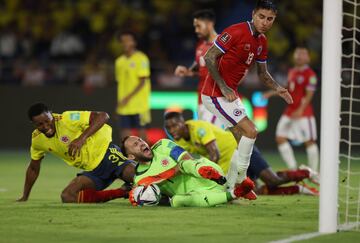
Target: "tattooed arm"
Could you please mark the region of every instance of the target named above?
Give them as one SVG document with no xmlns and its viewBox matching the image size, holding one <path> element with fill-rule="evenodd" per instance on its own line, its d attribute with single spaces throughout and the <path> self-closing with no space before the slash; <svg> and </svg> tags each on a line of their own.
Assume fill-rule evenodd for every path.
<svg viewBox="0 0 360 243">
<path fill-rule="evenodd" d="M 273 90 L 289 104 L 293 103 L 293 100 L 291 96 L 288 91 L 277 83 L 270 74 L 267 69 L 267 64 L 265 63 L 257 63 L 257 72 L 260 80 L 269 88 Z"/>
<path fill-rule="evenodd" d="M 222 55 L 223 54 L 220 49 L 218 49 L 214 44 L 207 52 L 204 57 L 206 65 L 210 74 L 215 81 L 224 96 L 227 100 L 231 102 L 238 98 L 236 94 L 232 89 L 228 87 L 218 71 L 218 65 L 217 61 L 218 57 Z"/>
</svg>

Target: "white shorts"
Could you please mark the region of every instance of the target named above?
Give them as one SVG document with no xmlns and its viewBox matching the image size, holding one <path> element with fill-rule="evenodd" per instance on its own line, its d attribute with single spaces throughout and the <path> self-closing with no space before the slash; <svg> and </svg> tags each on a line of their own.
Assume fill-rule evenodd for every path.
<svg viewBox="0 0 360 243">
<path fill-rule="evenodd" d="M 277 125 L 276 132 L 276 136 L 280 137 L 284 137 L 301 143 L 312 140 L 315 141 L 317 140 L 317 136 L 316 123 L 315 119 L 313 116 L 309 117 L 304 117 L 297 119 L 293 119 L 285 115 L 282 115 Z"/>
<path fill-rule="evenodd" d="M 203 95 L 201 95 L 201 97 L 203 104 L 207 110 L 208 110 L 218 118 L 220 119 L 225 126 L 225 128 L 234 126 L 244 118 L 247 117 L 246 111 L 244 106 L 239 98 L 232 102 L 228 102 L 225 97 L 214 97 Z"/>
<path fill-rule="evenodd" d="M 214 125 L 224 129 L 225 128 L 225 124 L 223 123 L 221 119 L 218 118 L 212 113 L 208 110 L 206 108 L 203 104 L 200 104 L 198 107 L 198 116 L 199 120 L 207 121 L 208 122 L 214 124 Z"/>
</svg>

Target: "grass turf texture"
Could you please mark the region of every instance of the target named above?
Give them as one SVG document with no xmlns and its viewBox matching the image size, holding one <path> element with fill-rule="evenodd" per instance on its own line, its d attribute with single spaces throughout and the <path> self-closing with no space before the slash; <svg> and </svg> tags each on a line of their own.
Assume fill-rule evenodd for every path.
<svg viewBox="0 0 360 243">
<path fill-rule="evenodd" d="M 121 199 L 102 204 L 61 204 L 60 199 L 60 194 L 62 190 L 78 171 L 68 166 L 60 160 L 51 156 L 47 156 L 42 163 L 40 175 L 34 187 L 28 202 L 22 203 L 14 202 L 21 196 L 24 180 L 25 171 L 29 158 L 28 152 L 12 151 L 1 151 L 0 156 L 0 242 L 104 242 L 108 241 L 129 242 L 263 242 L 282 239 L 295 235 L 318 231 L 318 198 L 309 196 L 261 196 L 255 201 L 241 201 L 240 204 L 224 205 L 213 208 L 188 208 L 148 207 L 138 208 L 130 206 L 127 200 Z M 317 237 L 304 242 L 360 242 L 360 234 L 356 232 L 344 232 L 335 234 Z M 271 164 L 274 169 L 280 169 L 284 167 L 277 153 L 264 153 L 265 157 Z M 300 155 L 297 160 L 306 162 L 306 155 Z M 121 183 L 116 183 L 111 187 L 118 187 Z M 360 170 L 360 164 L 355 166 Z"/>
</svg>

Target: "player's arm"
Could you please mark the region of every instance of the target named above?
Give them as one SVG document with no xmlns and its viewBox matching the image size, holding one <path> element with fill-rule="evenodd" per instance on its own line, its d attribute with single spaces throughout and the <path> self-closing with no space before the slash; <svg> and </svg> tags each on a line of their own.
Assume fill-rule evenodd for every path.
<svg viewBox="0 0 360 243">
<path fill-rule="evenodd" d="M 306 90 L 306 94 L 304 98 L 302 99 L 301 104 L 298 108 L 298 109 L 293 112 L 292 115 L 293 118 L 297 118 L 301 117 L 305 109 L 311 102 L 313 98 L 315 91 L 313 90 Z"/>
<path fill-rule="evenodd" d="M 268 71 L 266 62 L 261 62 L 263 63 L 257 62 L 257 72 L 260 80 L 269 88 L 273 90 L 289 104 L 293 103 L 293 100 L 291 96 L 288 91 L 277 83 L 273 78 Z"/>
<path fill-rule="evenodd" d="M 68 152 L 70 156 L 75 157 L 76 155 L 80 155 L 80 150 L 83 145 L 88 137 L 89 137 L 98 131 L 109 119 L 109 115 L 105 112 L 91 112 L 89 122 L 89 127 L 87 127 L 79 137 L 75 139 L 70 143 Z"/>
<path fill-rule="evenodd" d="M 40 172 L 40 167 L 42 159 L 38 160 L 33 160 L 33 158 L 28 166 L 26 173 L 25 183 L 24 186 L 23 193 L 22 197 L 17 200 L 18 202 L 27 201 L 29 197 L 31 190 L 34 184 L 37 179 Z"/>
<path fill-rule="evenodd" d="M 220 158 L 220 153 L 217 144 L 216 140 L 213 140 L 211 141 L 205 145 L 205 147 L 209 155 L 209 159 L 214 162 L 217 163 Z"/>
<path fill-rule="evenodd" d="M 183 77 L 192 77 L 196 75 L 198 75 L 198 64 L 195 60 L 192 65 L 188 68 L 184 66 L 180 65 L 177 66 L 174 73 L 176 76 Z"/>
<path fill-rule="evenodd" d="M 126 105 L 131 99 L 134 95 L 136 95 L 145 85 L 146 81 L 148 77 L 140 77 L 139 79 L 139 83 L 132 92 L 131 92 L 119 102 L 119 105 L 122 106 Z"/>
<path fill-rule="evenodd" d="M 217 60 L 223 53 L 216 45 L 212 45 L 207 52 L 204 57 L 207 68 L 212 77 L 213 78 L 220 89 L 222 93 L 229 102 L 233 101 L 238 98 L 237 97 L 237 96 L 233 90 L 227 86 L 225 82 L 221 76 L 218 70 L 218 65 Z"/>
</svg>

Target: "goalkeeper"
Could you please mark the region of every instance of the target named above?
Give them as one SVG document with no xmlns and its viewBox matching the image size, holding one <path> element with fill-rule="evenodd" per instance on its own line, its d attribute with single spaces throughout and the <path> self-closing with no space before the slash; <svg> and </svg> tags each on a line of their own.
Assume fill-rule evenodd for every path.
<svg viewBox="0 0 360 243">
<path fill-rule="evenodd" d="M 171 197 L 171 207 L 183 207 L 187 206 L 196 207 L 208 207 L 226 203 L 237 198 L 242 197 L 248 193 L 254 188 L 254 183 L 248 178 L 238 185 L 231 192 L 225 192 L 225 185 L 226 180 L 220 167 L 214 163 L 205 158 L 195 159 L 187 152 L 175 143 L 167 139 L 163 139 L 159 141 L 150 148 L 148 144 L 140 138 L 135 136 L 128 136 L 123 139 L 122 144 L 122 150 L 125 156 L 138 162 L 134 179 L 135 185 L 144 185 L 157 184 L 160 188 L 162 193 Z M 130 201 L 135 202 L 130 195 Z"/>
</svg>

